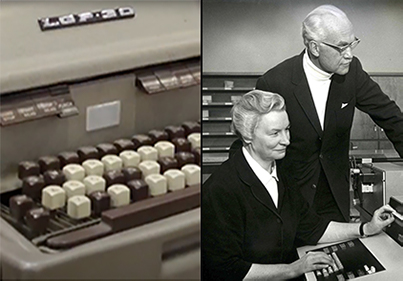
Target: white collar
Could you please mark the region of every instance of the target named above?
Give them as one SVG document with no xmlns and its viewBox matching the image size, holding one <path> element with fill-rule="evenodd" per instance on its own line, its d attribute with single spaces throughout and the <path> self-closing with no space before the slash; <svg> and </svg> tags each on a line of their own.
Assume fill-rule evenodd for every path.
<svg viewBox="0 0 403 281">
<path fill-rule="evenodd" d="M 303 67 L 306 74 L 308 77 L 308 75 L 314 79 L 318 81 L 324 81 L 328 80 L 332 77 L 333 73 L 328 73 L 320 69 L 315 65 L 314 64 L 309 57 L 308 52 L 306 49 L 303 58 Z"/>
<path fill-rule="evenodd" d="M 279 181 L 277 174 L 276 164 L 274 160 L 273 163 L 273 168 L 271 173 L 264 169 L 250 154 L 246 149 L 245 147 L 242 147 L 242 151 L 250 167 L 251 167 L 255 174 L 262 183 L 266 186 L 267 183 L 274 178 L 277 181 Z"/>
</svg>

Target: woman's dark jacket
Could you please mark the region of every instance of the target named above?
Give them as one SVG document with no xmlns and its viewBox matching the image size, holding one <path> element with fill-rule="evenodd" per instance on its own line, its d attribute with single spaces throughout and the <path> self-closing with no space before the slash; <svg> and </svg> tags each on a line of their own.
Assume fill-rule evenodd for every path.
<svg viewBox="0 0 403 281">
<path fill-rule="evenodd" d="M 240 148 L 233 156 L 219 167 L 202 186 L 202 274 L 203 280 L 242 280 L 250 269 L 252 263 L 263 264 L 290 263 L 298 259 L 295 244 L 316 244 L 327 228 L 328 222 L 318 216 L 309 208 L 307 203 L 297 189 L 283 186 L 280 174 L 278 183 L 279 193 L 279 204 L 277 209 L 266 189 L 256 176 L 248 164 Z"/>
</svg>

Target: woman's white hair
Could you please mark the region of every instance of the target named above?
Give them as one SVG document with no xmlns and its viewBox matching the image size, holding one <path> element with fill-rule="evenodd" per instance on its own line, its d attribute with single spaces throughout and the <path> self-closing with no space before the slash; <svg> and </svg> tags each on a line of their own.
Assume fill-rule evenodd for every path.
<svg viewBox="0 0 403 281">
<path fill-rule="evenodd" d="M 302 34 L 304 45 L 308 48 L 309 42 L 313 40 L 317 41 L 321 41 L 325 39 L 327 34 L 327 28 L 329 23 L 328 21 L 332 18 L 345 20 L 351 24 L 347 16 L 343 11 L 332 5 L 323 5 L 318 7 L 309 13 L 304 20 L 302 24 Z"/>
<path fill-rule="evenodd" d="M 285 102 L 283 97 L 278 94 L 259 90 L 252 90 L 242 96 L 240 100 L 235 104 L 231 110 L 232 119 L 231 128 L 234 133 L 244 142 L 249 142 L 252 138 L 255 130 L 260 120 L 261 116 L 273 111 L 285 111 Z"/>
</svg>

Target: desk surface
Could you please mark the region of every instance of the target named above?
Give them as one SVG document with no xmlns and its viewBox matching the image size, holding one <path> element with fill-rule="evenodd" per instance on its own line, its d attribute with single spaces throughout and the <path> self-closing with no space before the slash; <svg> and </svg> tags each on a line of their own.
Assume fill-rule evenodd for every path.
<svg viewBox="0 0 403 281">
<path fill-rule="evenodd" d="M 376 281 L 383 280 L 403 280 L 403 248 L 399 245 L 391 238 L 386 234 L 382 232 L 382 233 L 376 236 L 368 237 L 360 240 L 368 249 L 379 261 L 385 268 L 386 270 L 377 273 L 356 278 L 358 280 L 372 280 Z M 306 252 L 317 248 L 321 248 L 330 245 L 340 243 L 338 242 L 334 243 L 324 244 L 319 244 L 315 246 L 306 246 L 298 248 L 298 254 L 301 258 Z M 314 273 L 311 272 L 306 275 L 307 281 L 316 280 Z"/>
</svg>

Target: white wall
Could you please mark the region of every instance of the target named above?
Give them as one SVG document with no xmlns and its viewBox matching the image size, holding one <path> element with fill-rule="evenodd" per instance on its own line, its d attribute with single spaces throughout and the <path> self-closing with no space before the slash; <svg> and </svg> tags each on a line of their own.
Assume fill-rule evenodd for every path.
<svg viewBox="0 0 403 281">
<path fill-rule="evenodd" d="M 262 73 L 287 58 L 300 53 L 304 47 L 301 34 L 301 24 L 306 15 L 316 7 L 322 4 L 332 4 L 340 8 L 347 14 L 354 26 L 355 34 L 362 41 L 355 50 L 355 55 L 359 57 L 366 71 L 373 73 L 403 73 L 403 0 L 336 0 L 332 1 L 306 0 L 220 0 L 204 0 L 202 4 L 202 36 L 203 72 L 256 73 Z"/>
</svg>

